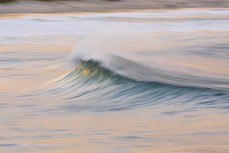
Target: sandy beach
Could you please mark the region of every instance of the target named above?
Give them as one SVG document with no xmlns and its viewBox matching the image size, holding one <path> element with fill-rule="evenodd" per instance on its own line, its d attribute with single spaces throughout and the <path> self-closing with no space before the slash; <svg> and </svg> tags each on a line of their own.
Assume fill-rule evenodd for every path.
<svg viewBox="0 0 229 153">
<path fill-rule="evenodd" d="M 71 0 L 49 1 L 27 0 L 18 0 L 8 3 L 0 3 L 0 14 L 23 13 L 42 13 L 75 12 L 103 12 L 120 11 L 125 10 L 125 11 L 129 10 L 158 9 L 167 9 L 190 8 L 229 8 L 229 0 L 204 0 L 200 1 L 178 0 L 119 0 L 115 1 L 103 0 Z"/>
</svg>

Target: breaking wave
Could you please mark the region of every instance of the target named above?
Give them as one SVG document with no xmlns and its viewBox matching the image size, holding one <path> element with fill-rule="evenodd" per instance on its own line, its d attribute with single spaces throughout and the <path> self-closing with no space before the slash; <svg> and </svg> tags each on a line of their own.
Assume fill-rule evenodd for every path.
<svg viewBox="0 0 229 153">
<path fill-rule="evenodd" d="M 126 38 L 125 36 L 120 37 L 115 34 L 110 35 L 108 40 L 107 35 L 87 40 L 77 45 L 76 49 L 73 53 L 71 57 L 73 65 L 73 70 L 56 81 L 52 84 L 47 93 L 51 95 L 60 96 L 68 101 L 72 105 L 67 109 L 80 110 L 99 110 L 99 111 L 128 109 L 135 107 L 146 106 L 160 104 L 180 104 L 184 106 L 184 104 L 194 107 L 205 107 L 209 108 L 214 107 L 227 109 L 229 97 L 228 91 L 229 87 L 229 83 L 227 71 L 222 71 L 227 62 L 226 56 L 214 56 L 214 59 L 206 54 L 211 52 L 207 49 L 210 47 L 198 43 L 198 47 L 192 46 L 183 46 L 173 42 L 178 40 L 169 39 L 170 43 L 166 43 L 159 48 L 155 46 L 158 42 L 154 42 L 154 38 L 145 34 L 144 35 L 138 34 L 133 37 L 133 34 L 128 33 Z M 205 62 L 209 60 L 215 60 L 215 67 L 210 64 L 201 66 L 201 60 Z M 228 53 L 223 51 L 228 47 L 223 46 L 226 48 L 215 54 Z M 219 72 L 216 66 L 222 66 Z M 185 60 L 186 65 L 181 61 Z"/>
</svg>

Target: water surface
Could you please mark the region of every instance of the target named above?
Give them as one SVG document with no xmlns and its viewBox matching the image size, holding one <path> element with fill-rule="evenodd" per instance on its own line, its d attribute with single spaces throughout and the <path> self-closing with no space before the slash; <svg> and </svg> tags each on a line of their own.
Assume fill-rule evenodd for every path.
<svg viewBox="0 0 229 153">
<path fill-rule="evenodd" d="M 0 18 L 0 131 L 0 152 L 15 153 L 39 152 L 56 153 L 74 152 L 81 153 L 101 152 L 108 153 L 142 153 L 227 153 L 229 149 L 229 61 L 228 43 L 229 39 L 229 10 L 177 10 L 172 11 L 113 13 L 83 14 L 30 15 L 13 18 Z"/>
</svg>

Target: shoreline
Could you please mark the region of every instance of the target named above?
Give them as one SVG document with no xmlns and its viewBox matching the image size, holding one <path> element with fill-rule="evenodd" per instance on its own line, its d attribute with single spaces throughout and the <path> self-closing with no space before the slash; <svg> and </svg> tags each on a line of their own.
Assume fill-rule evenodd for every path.
<svg viewBox="0 0 229 153">
<path fill-rule="evenodd" d="M 16 18 L 26 16 L 51 16 L 56 15 L 60 16 L 65 15 L 71 15 L 69 14 L 76 15 L 93 14 L 110 13 L 130 12 L 153 12 L 170 11 L 178 11 L 183 10 L 181 11 L 197 10 L 195 11 L 202 10 L 215 10 L 219 11 L 222 10 L 226 11 L 229 10 L 229 8 L 179 8 L 175 9 L 136 9 L 118 10 L 101 11 L 87 12 L 84 11 L 80 12 L 51 12 L 45 13 L 47 12 L 33 13 L 0 13 L 0 19 L 9 18 Z"/>
<path fill-rule="evenodd" d="M 26 0 L 19 0 L 15 2 L 0 4 L 0 15 L 6 15 L 10 16 L 10 14 L 47 14 L 54 13 L 52 14 L 75 13 L 96 13 L 119 12 L 153 10 L 166 10 L 189 9 L 200 9 L 204 8 L 213 9 L 229 9 L 229 0 L 227 0 L 220 2 L 215 2 L 212 0 L 204 0 L 200 2 L 191 2 L 188 0 L 149 0 L 122 0 L 115 2 L 111 2 L 103 0 L 84 0 L 70 1 L 72 0 L 50 2 L 31 0 L 30 1 Z"/>
</svg>

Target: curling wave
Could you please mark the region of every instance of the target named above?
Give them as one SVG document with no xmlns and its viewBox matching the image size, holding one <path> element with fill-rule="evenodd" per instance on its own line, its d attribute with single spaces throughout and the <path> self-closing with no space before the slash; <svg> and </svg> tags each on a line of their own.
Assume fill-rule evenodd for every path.
<svg viewBox="0 0 229 153">
<path fill-rule="evenodd" d="M 183 107 L 189 106 L 197 108 L 208 107 L 227 108 L 227 100 L 229 100 L 229 96 L 228 92 L 203 88 L 179 86 L 157 82 L 152 82 L 138 81 L 116 73 L 112 71 L 101 66 L 101 64 L 95 61 L 90 60 L 88 61 L 80 61 L 74 70 L 66 75 L 62 78 L 52 84 L 48 91 L 49 95 L 59 96 L 63 99 L 68 102 L 67 108 L 65 104 L 59 108 L 75 111 L 111 111 L 122 110 L 147 106 L 161 104 L 180 105 Z"/>
<path fill-rule="evenodd" d="M 121 38 L 115 34 L 104 35 L 84 41 L 79 44 L 71 57 L 74 67 L 72 71 L 53 83 L 46 93 L 50 95 L 59 96 L 68 102 L 67 109 L 78 110 L 90 110 L 94 111 L 119 110 L 159 104 L 180 104 L 181 107 L 190 106 L 193 108 L 200 108 L 198 107 L 210 108 L 214 107 L 228 109 L 229 93 L 228 95 L 229 83 L 227 69 L 227 56 L 212 56 L 212 54 L 229 54 L 225 50 L 227 49 L 226 44 L 220 44 L 221 49 L 216 52 L 208 49 L 212 47 L 199 44 L 196 47 L 197 42 L 192 42 L 193 46 L 187 46 L 177 44 L 177 38 L 167 39 L 161 38 L 157 36 L 157 39 L 153 39 L 154 37 L 137 34 L 134 38 L 132 34 L 128 33 L 126 38 L 124 34 Z M 160 42 L 153 42 L 153 40 L 161 40 L 163 45 L 155 46 Z M 211 43 L 216 47 L 218 44 Z M 162 40 L 166 40 L 167 44 Z M 209 63 L 210 60 L 213 64 Z"/>
<path fill-rule="evenodd" d="M 214 78 L 210 77 L 203 77 L 185 74 L 172 71 L 164 70 L 154 67 L 149 67 L 132 61 L 124 58 L 112 55 L 113 56 L 105 57 L 107 58 L 104 62 L 103 60 L 99 61 L 95 61 L 95 59 L 83 60 L 80 61 L 77 65 L 77 67 L 82 67 L 83 66 L 86 70 L 84 72 L 90 76 L 94 76 L 97 71 L 104 74 L 105 73 L 114 74 L 124 78 L 128 78 L 129 80 L 141 82 L 151 82 L 170 85 L 177 86 L 189 87 L 198 88 L 206 88 L 218 90 L 223 90 L 228 91 L 229 83 L 227 79 Z M 109 59 L 109 61 L 106 60 Z"/>
</svg>

